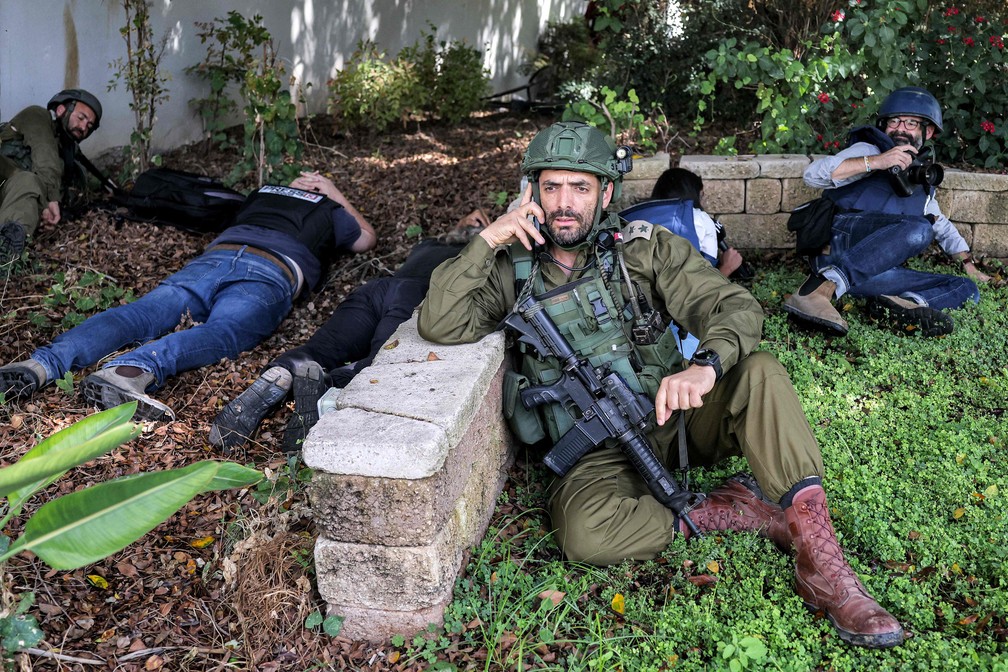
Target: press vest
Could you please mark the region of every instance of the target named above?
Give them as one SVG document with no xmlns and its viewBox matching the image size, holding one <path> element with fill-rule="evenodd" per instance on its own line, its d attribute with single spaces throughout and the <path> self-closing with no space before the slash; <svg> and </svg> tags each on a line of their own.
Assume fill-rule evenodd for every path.
<svg viewBox="0 0 1008 672">
<path fill-rule="evenodd" d="M 701 248 L 694 217 L 694 201 L 687 199 L 663 199 L 640 203 L 622 211 L 619 216 L 627 221 L 642 220 L 662 226 L 677 235 L 684 238 L 708 260 L 712 265 L 717 266 L 717 259 L 706 255 Z"/>
<path fill-rule="evenodd" d="M 517 283 L 532 283 L 531 289 L 523 287 L 515 289 L 530 291 L 544 307 L 579 358 L 586 359 L 595 367 L 619 373 L 631 388 L 653 400 L 662 379 L 673 370 L 681 366 L 682 358 L 676 347 L 674 334 L 666 328 L 654 344 L 638 346 L 631 338 L 635 312 L 624 297 L 629 295 L 616 267 L 615 251 L 608 250 L 596 255 L 596 267 L 583 277 L 548 291 L 543 291 L 542 278 L 537 274 L 530 277 L 523 269 L 532 267 L 531 253 L 518 243 L 510 248 Z M 558 361 L 552 357 L 540 359 L 532 349 L 519 344 L 515 371 L 505 383 L 505 414 L 515 435 L 524 443 L 535 443 L 546 435 L 555 443 L 571 428 L 578 418 L 576 409 L 566 409 L 555 403 L 533 409 L 534 420 L 525 412 L 517 395 L 524 387 L 551 384 L 561 377 L 562 371 Z"/>
<path fill-rule="evenodd" d="M 912 194 L 904 198 L 895 193 L 890 182 L 890 173 L 884 170 L 874 171 L 863 178 L 841 187 L 824 190 L 823 194 L 832 200 L 843 209 L 919 216 L 923 214 L 929 198 L 933 196 L 934 188 L 916 184 Z M 866 126 L 853 129 L 849 135 L 848 147 L 860 141 L 875 145 L 882 153 L 896 146 L 892 139 L 877 128 Z"/>
<path fill-rule="evenodd" d="M 249 195 L 236 217 L 235 225 L 249 225 L 283 233 L 301 243 L 318 259 L 323 262 L 333 257 L 335 250 L 335 239 L 333 229 L 333 213 L 342 206 L 321 194 L 284 186 L 268 185 Z"/>
</svg>

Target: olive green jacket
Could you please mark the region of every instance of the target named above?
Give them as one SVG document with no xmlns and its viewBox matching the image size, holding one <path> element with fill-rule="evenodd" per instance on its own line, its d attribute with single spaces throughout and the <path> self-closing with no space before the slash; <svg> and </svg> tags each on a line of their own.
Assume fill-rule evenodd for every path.
<svg viewBox="0 0 1008 672">
<path fill-rule="evenodd" d="M 634 232 L 625 227 L 625 261 L 631 278 L 638 282 L 651 303 L 667 322 L 673 318 L 701 340 L 698 348 L 709 348 L 719 353 L 724 372 L 755 348 L 761 337 L 763 313 L 757 301 L 741 286 L 729 282 L 685 240 L 658 226 L 652 228 L 649 236 L 645 230 L 649 225 L 634 222 L 633 227 L 643 227 Z M 512 308 L 516 298 L 513 266 L 506 248 L 492 249 L 481 236 L 476 236 L 459 255 L 438 267 L 432 277 L 428 294 L 420 309 L 418 327 L 420 335 L 433 342 L 453 344 L 476 341 L 494 330 Z M 556 264 L 542 263 L 541 269 L 546 291 L 581 277 L 587 272 L 574 272 L 568 278 Z M 581 251 L 574 266 L 585 265 L 586 253 Z"/>
<path fill-rule="evenodd" d="M 30 106 L 17 114 L 6 126 L 5 135 L 10 134 L 12 142 L 21 142 L 30 149 L 31 172 L 39 176 L 44 189 L 43 198 L 45 202 L 57 202 L 61 200 L 64 164 L 60 154 L 58 131 L 49 111 L 41 106 Z"/>
</svg>

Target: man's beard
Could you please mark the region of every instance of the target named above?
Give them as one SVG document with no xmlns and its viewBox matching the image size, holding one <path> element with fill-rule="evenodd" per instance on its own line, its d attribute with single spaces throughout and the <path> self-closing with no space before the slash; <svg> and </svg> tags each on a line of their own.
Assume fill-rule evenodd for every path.
<svg viewBox="0 0 1008 672">
<path fill-rule="evenodd" d="M 923 144 L 923 138 L 901 131 L 897 131 L 890 135 L 891 138 L 897 146 L 904 145 L 909 145 L 914 147 L 919 150 Z"/>
<path fill-rule="evenodd" d="M 594 222 L 594 206 L 590 212 L 580 212 L 571 208 L 553 210 L 547 214 L 546 223 L 550 236 L 556 244 L 562 247 L 574 247 L 586 241 L 592 229 Z M 553 225 L 554 221 L 559 217 L 570 218 L 575 218 L 578 223 L 577 228 L 557 230 Z"/>
</svg>

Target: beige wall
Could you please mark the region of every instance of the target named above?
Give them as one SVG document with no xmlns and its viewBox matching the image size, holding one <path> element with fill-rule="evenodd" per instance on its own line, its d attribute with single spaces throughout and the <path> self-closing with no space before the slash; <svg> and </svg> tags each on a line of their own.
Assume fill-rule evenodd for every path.
<svg viewBox="0 0 1008 672">
<path fill-rule="evenodd" d="M 526 50 L 534 49 L 540 29 L 551 19 L 567 19 L 584 11 L 585 0 L 459 0 L 430 2 L 417 0 L 334 1 L 330 0 L 152 0 L 155 36 L 168 35 L 162 67 L 172 78 L 167 84 L 170 98 L 158 111 L 153 145 L 159 151 L 199 139 L 202 128 L 187 101 L 207 95 L 204 82 L 184 73 L 185 68 L 199 63 L 206 53 L 193 22 L 208 22 L 235 9 L 247 17 L 261 13 L 288 71 L 301 84 L 312 84 L 305 96 L 305 108 L 313 113 L 324 109 L 327 79 L 345 64 L 360 40 L 371 39 L 392 55 L 418 40 L 433 23 L 438 40 L 464 40 L 471 45 L 486 48 L 485 66 L 490 70 L 494 92 L 524 84 L 526 78 L 517 70 Z M 123 86 L 112 92 L 106 90 L 113 73 L 110 63 L 125 56 L 125 44 L 118 30 L 126 23 L 119 0 L 1 0 L 0 5 L 0 120 L 7 120 L 28 104 L 44 104 L 55 92 L 68 87 L 84 87 L 102 99 L 105 115 L 100 129 L 84 146 L 91 155 L 98 155 L 104 149 L 128 144 L 134 123 L 128 95 Z"/>
</svg>

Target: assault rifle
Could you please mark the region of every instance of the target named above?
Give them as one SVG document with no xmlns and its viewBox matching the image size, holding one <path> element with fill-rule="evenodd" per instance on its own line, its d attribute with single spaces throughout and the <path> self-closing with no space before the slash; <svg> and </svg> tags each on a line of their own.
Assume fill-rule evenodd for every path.
<svg viewBox="0 0 1008 672">
<path fill-rule="evenodd" d="M 503 324 L 519 334 L 519 341 L 534 347 L 542 357 L 554 356 L 562 366 L 562 377 L 551 385 L 532 386 L 520 392 L 522 405 L 528 410 L 553 401 L 567 407 L 572 404 L 578 408 L 582 416 L 545 456 L 544 462 L 561 477 L 586 454 L 610 438 L 616 439 L 624 453 L 644 479 L 655 498 L 682 519 L 694 535 L 702 536 L 687 513 L 703 499 L 703 495 L 684 490 L 653 452 L 644 435 L 644 430 L 653 406 L 646 396 L 631 389 L 618 373 L 594 367 L 586 360 L 579 359 L 542 304 L 529 296 L 505 318 Z"/>
</svg>

